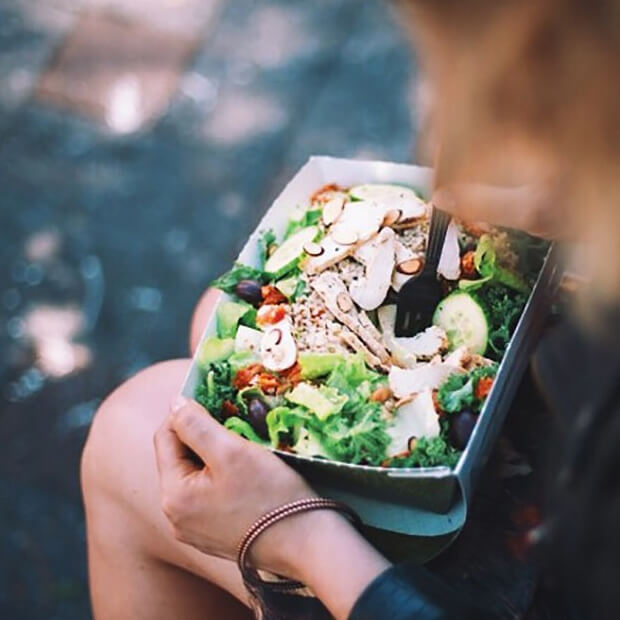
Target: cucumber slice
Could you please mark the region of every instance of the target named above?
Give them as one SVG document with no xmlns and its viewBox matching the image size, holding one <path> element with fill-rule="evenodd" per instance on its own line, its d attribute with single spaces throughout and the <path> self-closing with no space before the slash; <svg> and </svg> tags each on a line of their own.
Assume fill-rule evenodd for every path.
<svg viewBox="0 0 620 620">
<path fill-rule="evenodd" d="M 381 203 L 390 203 L 395 201 L 408 200 L 414 199 L 419 200 L 418 194 L 412 189 L 406 186 L 382 184 L 366 184 L 353 187 L 349 190 L 349 194 L 355 199 L 360 200 L 375 201 Z"/>
<path fill-rule="evenodd" d="M 264 269 L 269 275 L 275 278 L 279 278 L 283 276 L 296 266 L 298 260 L 304 252 L 303 247 L 306 243 L 313 241 L 319 233 L 318 227 L 314 226 L 309 226 L 298 231 L 280 245 L 266 261 Z"/>
<path fill-rule="evenodd" d="M 433 317 L 433 323 L 444 329 L 450 342 L 451 349 L 455 349 L 461 346 L 467 346 L 471 352 L 483 355 L 487 349 L 489 329 L 486 313 L 484 309 L 473 296 L 463 291 L 456 291 L 444 299 L 438 304 Z"/>
</svg>

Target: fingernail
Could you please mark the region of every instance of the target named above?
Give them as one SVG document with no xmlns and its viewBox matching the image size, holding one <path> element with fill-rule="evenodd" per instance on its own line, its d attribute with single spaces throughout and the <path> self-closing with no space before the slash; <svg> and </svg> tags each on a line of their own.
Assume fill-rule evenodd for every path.
<svg viewBox="0 0 620 620">
<path fill-rule="evenodd" d="M 181 394 L 178 394 L 172 401 L 170 407 L 172 413 L 175 413 L 185 406 L 189 400 Z"/>
<path fill-rule="evenodd" d="M 437 208 L 445 211 L 452 212 L 456 205 L 456 201 L 453 193 L 449 189 L 445 188 L 440 188 L 434 192 L 432 198 L 432 202 Z"/>
</svg>

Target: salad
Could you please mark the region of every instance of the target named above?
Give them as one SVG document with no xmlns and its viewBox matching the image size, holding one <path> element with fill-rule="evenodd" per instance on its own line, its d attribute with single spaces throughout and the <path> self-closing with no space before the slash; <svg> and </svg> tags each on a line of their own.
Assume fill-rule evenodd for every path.
<svg viewBox="0 0 620 620">
<path fill-rule="evenodd" d="M 216 309 L 217 335 L 204 340 L 197 354 L 201 377 L 194 396 L 220 423 L 249 440 L 297 455 L 372 466 L 403 467 L 455 466 L 493 384 L 497 368 L 528 297 L 535 273 L 523 260 L 523 239 L 518 234 L 481 225 L 450 224 L 438 269 L 445 295 L 435 310 L 432 326 L 410 338 L 395 337 L 396 292 L 422 268 L 431 207 L 411 188 L 397 185 L 366 184 L 349 188 L 327 185 L 311 196 L 307 207 L 295 210 L 281 239 L 270 230 L 260 232 L 258 267 L 237 263 L 213 284 L 229 295 Z"/>
</svg>

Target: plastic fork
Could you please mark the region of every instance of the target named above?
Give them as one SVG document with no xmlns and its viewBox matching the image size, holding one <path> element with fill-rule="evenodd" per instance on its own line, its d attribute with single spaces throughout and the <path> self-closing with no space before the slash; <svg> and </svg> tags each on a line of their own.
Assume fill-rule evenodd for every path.
<svg viewBox="0 0 620 620">
<path fill-rule="evenodd" d="M 399 292 L 397 299 L 397 310 L 395 326 L 395 336 L 400 337 L 410 337 L 430 326 L 433 313 L 441 297 L 442 292 L 439 280 L 437 276 L 437 270 L 451 216 L 433 206 L 426 252 L 423 269 L 406 282 Z"/>
</svg>

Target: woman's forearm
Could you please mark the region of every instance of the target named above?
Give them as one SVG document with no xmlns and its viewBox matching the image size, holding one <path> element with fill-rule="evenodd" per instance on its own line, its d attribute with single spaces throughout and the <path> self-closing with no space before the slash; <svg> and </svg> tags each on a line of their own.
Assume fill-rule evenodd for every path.
<svg viewBox="0 0 620 620">
<path fill-rule="evenodd" d="M 329 511 L 322 511 L 313 514 L 312 525 L 308 522 L 307 534 L 300 545 L 297 556 L 294 560 L 295 572 L 298 578 L 310 587 L 337 620 L 345 620 L 349 615 L 355 603 L 364 590 L 375 578 L 389 567 L 390 563 L 378 552 L 339 514 Z"/>
</svg>

